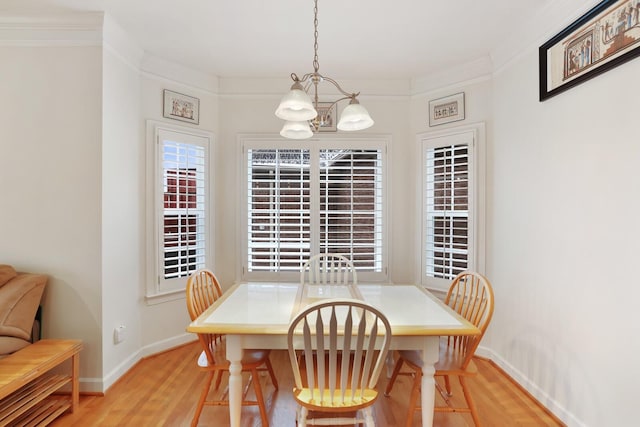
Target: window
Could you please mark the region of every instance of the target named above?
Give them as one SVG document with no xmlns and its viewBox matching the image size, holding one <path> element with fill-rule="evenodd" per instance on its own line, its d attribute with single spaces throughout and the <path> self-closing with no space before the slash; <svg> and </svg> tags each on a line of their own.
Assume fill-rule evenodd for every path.
<svg viewBox="0 0 640 427">
<path fill-rule="evenodd" d="M 450 282 L 459 272 L 469 269 L 477 270 L 480 266 L 477 244 L 480 233 L 484 228 L 479 223 L 482 218 L 479 211 L 478 195 L 483 193 L 479 187 L 479 183 L 484 181 L 479 178 L 479 133 L 482 128 L 468 128 L 462 130 L 425 134 L 419 137 L 422 147 L 422 240 L 422 283 L 437 288 L 447 289 Z"/>
<path fill-rule="evenodd" d="M 193 132 L 187 129 L 162 125 L 153 128 L 154 154 L 154 201 L 156 244 L 153 251 L 156 255 L 153 276 L 158 279 L 147 293 L 151 295 L 183 291 L 188 277 L 192 272 L 207 265 L 210 258 L 209 241 L 210 237 L 209 198 L 209 184 L 208 177 L 210 136 Z"/>
<path fill-rule="evenodd" d="M 161 140 L 163 182 L 163 227 L 160 234 L 162 247 L 161 258 L 163 265 L 163 279 L 168 279 L 184 277 L 205 265 L 205 192 L 204 165 L 205 147 L 166 140 Z"/>
<path fill-rule="evenodd" d="M 300 268 L 312 254 L 326 252 L 343 254 L 353 261 L 361 280 L 386 280 L 386 256 L 384 187 L 386 164 L 386 139 L 360 140 L 319 140 L 298 142 L 264 139 L 251 139 L 247 137 L 243 141 L 246 199 L 244 209 L 246 221 L 242 274 L 244 280 L 298 280 Z"/>
</svg>

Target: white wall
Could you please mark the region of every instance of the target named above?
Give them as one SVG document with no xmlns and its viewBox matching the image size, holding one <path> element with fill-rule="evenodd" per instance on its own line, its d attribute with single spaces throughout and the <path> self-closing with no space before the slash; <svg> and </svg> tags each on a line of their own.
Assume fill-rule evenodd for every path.
<svg viewBox="0 0 640 427">
<path fill-rule="evenodd" d="M 126 41 L 126 37 L 115 23 L 107 16 L 104 23 L 103 71 L 102 196 L 102 309 L 103 389 L 107 388 L 125 372 L 135 361 L 142 342 L 142 324 L 140 318 L 140 309 L 143 293 L 142 285 L 145 272 L 144 243 L 144 163 L 144 141 L 140 116 L 140 82 L 139 63 L 143 52 Z M 115 327 L 125 325 L 125 341 L 116 344 L 113 339 Z"/>
<path fill-rule="evenodd" d="M 640 223 L 637 218 L 640 207 L 640 180 L 636 177 L 640 152 L 638 118 L 640 107 L 640 60 L 636 59 L 542 103 L 538 101 L 538 72 L 537 51 L 533 46 L 521 57 L 495 75 L 493 91 L 493 117 L 495 128 L 489 164 L 491 200 L 489 212 L 490 224 L 488 236 L 488 274 L 495 288 L 496 311 L 484 345 L 492 350 L 496 359 L 541 400 L 571 425 L 606 426 L 637 426 L 635 398 L 640 372 L 636 360 L 640 346 L 635 339 L 638 330 L 634 318 L 640 291 L 633 273 L 640 250 Z"/>
<path fill-rule="evenodd" d="M 101 362 L 102 358 L 101 217 L 101 113 L 102 95 L 101 84 L 102 68 L 101 49 L 95 46 L 61 47 L 43 45 L 34 47 L 0 46 L 0 134 L 0 262 L 14 265 L 17 270 L 47 274 L 49 278 L 43 302 L 43 336 L 47 338 L 78 338 L 84 341 L 81 363 L 81 377 L 102 378 Z"/>
</svg>

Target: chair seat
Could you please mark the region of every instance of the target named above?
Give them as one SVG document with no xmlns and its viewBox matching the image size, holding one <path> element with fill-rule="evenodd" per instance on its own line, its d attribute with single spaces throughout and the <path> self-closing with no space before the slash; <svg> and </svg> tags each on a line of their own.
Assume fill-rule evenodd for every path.
<svg viewBox="0 0 640 427">
<path fill-rule="evenodd" d="M 324 409 L 325 411 L 330 409 L 334 412 L 348 411 L 352 412 L 372 404 L 378 398 L 378 392 L 374 389 L 360 389 L 353 391 L 348 388 L 344 391 L 344 396 L 338 384 L 332 396 L 330 390 L 323 390 L 321 397 L 318 388 L 312 390 L 308 388 L 307 382 L 306 361 L 304 355 L 301 355 L 299 359 L 300 370 L 303 388 L 294 388 L 294 397 L 297 402 L 312 410 Z M 327 368 L 325 372 L 325 384 L 328 384 L 330 375 Z M 337 356 L 337 367 L 341 366 L 342 360 L 341 354 Z M 329 367 L 329 358 L 327 354 L 325 358 L 325 367 Z M 347 384 L 350 384 L 352 379 L 350 371 L 347 377 Z M 314 373 L 316 384 L 318 380 L 317 369 Z M 317 366 L 316 354 L 312 365 Z M 353 356 L 350 359 L 350 365 L 353 365 Z"/>
<path fill-rule="evenodd" d="M 317 410 L 321 408 L 324 410 L 330 410 L 333 412 L 352 412 L 369 405 L 377 399 L 379 393 L 374 389 L 367 389 L 356 391 L 355 396 L 351 399 L 351 390 L 347 390 L 343 399 L 341 390 L 335 390 L 332 397 L 329 390 L 324 390 L 320 399 L 319 392 L 315 389 L 313 395 L 311 389 L 305 388 L 300 390 L 293 388 L 294 399 L 300 404 L 312 410 Z"/>
</svg>

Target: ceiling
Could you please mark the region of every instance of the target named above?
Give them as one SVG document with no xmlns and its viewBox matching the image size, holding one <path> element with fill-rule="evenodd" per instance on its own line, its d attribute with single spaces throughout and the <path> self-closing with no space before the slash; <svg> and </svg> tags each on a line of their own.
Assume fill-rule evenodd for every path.
<svg viewBox="0 0 640 427">
<path fill-rule="evenodd" d="M 23 13 L 55 13 L 71 11 L 103 11 L 109 14 L 141 48 L 154 55 L 220 77 L 252 77 L 283 78 L 294 72 L 300 75 L 313 70 L 313 0 L 29 0 L 0 0 L 0 14 Z M 404 79 L 424 76 L 487 57 L 491 51 L 512 36 L 523 21 L 540 13 L 552 0 L 319 0 L 318 9 L 318 54 L 321 73 L 336 78 L 385 79 Z"/>
</svg>

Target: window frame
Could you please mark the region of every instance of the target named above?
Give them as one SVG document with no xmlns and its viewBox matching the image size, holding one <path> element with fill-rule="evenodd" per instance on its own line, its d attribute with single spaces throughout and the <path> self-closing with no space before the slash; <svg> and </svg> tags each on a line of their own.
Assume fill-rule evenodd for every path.
<svg viewBox="0 0 640 427">
<path fill-rule="evenodd" d="M 426 182 L 427 165 L 425 161 L 425 151 L 429 148 L 452 146 L 468 137 L 469 143 L 468 147 L 469 169 L 468 178 L 469 182 L 468 207 L 468 244 L 467 269 L 476 271 L 485 274 L 485 187 L 486 183 L 485 126 L 483 122 L 473 124 L 442 129 L 418 134 L 416 139 L 419 152 L 417 157 L 419 175 L 420 179 L 417 188 L 419 204 L 417 203 L 418 214 L 416 216 L 418 223 L 416 229 L 420 231 L 417 241 L 417 251 L 420 255 L 417 276 L 422 286 L 435 291 L 447 291 L 450 285 L 451 279 L 430 277 L 427 273 L 427 233 L 426 226 L 427 214 L 425 208 Z"/>
<path fill-rule="evenodd" d="M 147 161 L 146 176 L 147 198 L 146 202 L 147 212 L 146 242 L 147 254 L 147 274 L 145 300 L 149 304 L 156 304 L 183 298 L 186 286 L 187 276 L 169 280 L 163 280 L 164 265 L 161 261 L 164 227 L 164 191 L 165 181 L 163 171 L 160 137 L 162 133 L 167 132 L 178 135 L 184 135 L 184 140 L 194 139 L 199 141 L 196 145 L 202 145 L 205 151 L 204 158 L 205 164 L 204 176 L 205 192 L 204 211 L 204 264 L 213 269 L 214 251 L 214 220 L 213 211 L 214 190 L 211 171 L 214 162 L 212 157 L 214 140 L 213 133 L 197 129 L 151 120 L 146 122 L 147 146 L 146 157 Z"/>
<path fill-rule="evenodd" d="M 238 151 L 242 164 L 239 170 L 239 187 L 237 204 L 241 213 L 237 233 L 239 243 L 238 250 L 237 276 L 241 281 L 290 282 L 298 282 L 300 278 L 300 271 L 270 272 L 261 271 L 253 272 L 248 272 L 248 235 L 247 230 L 248 220 L 248 196 L 247 192 L 248 180 L 248 149 L 307 149 L 320 151 L 326 149 L 380 149 L 383 157 L 381 176 L 382 193 L 381 212 L 382 219 L 381 230 L 381 272 L 357 271 L 359 283 L 370 282 L 388 282 L 389 278 L 388 273 L 389 253 L 390 249 L 388 233 L 390 225 L 390 214 L 388 205 L 389 195 L 389 173 L 391 161 L 390 150 L 391 137 L 386 135 L 359 136 L 341 135 L 316 135 L 311 139 L 299 141 L 284 139 L 280 136 L 268 135 L 246 135 L 238 135 Z M 319 194 L 319 163 L 312 160 L 310 166 L 310 174 L 317 178 L 310 181 L 311 203 L 311 254 L 318 253 L 319 244 L 320 226 L 318 222 L 319 198 L 312 195 Z M 318 159 L 312 154 L 311 159 Z"/>
</svg>

